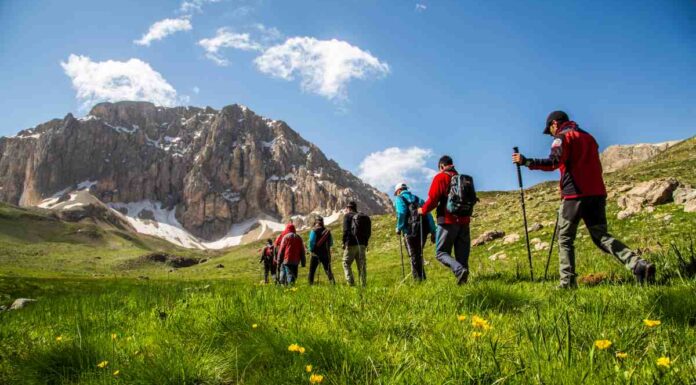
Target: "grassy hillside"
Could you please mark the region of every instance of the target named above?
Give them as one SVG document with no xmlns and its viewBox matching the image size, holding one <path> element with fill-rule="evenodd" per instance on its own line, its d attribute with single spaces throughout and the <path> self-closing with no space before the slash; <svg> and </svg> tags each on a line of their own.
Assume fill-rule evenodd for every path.
<svg viewBox="0 0 696 385">
<path fill-rule="evenodd" d="M 435 260 L 432 246 L 426 252 L 428 281 L 419 285 L 402 278 L 398 239 L 393 234 L 393 217 L 374 217 L 374 234 L 368 255 L 368 287 L 363 289 L 344 286 L 338 247 L 334 248 L 334 270 L 340 285 L 331 287 L 321 272 L 319 286 L 306 285 L 306 269 L 300 269 L 300 281 L 295 290 L 260 284 L 261 268 L 256 257 L 260 242 L 209 255 L 177 249 L 151 238 L 133 236 L 99 226 L 55 223 L 46 214 L 0 206 L 0 304 L 17 297 L 38 298 L 38 302 L 18 311 L 0 313 L 0 383 L 45 384 L 309 384 L 308 364 L 314 373 L 324 375 L 323 384 L 504 384 L 606 384 L 696 384 L 696 281 L 682 276 L 669 243 L 688 253 L 689 236 L 696 234 L 696 216 L 673 204 L 658 206 L 654 213 L 642 213 L 622 222 L 616 219 L 616 198 L 609 199 L 610 231 L 658 265 L 658 286 L 636 287 L 629 272 L 595 248 L 583 228 L 577 243 L 578 273 L 608 277 L 597 285 L 583 284 L 578 291 L 555 291 L 557 263 L 554 251 L 548 281 L 540 282 L 548 250 L 534 251 L 535 282 L 529 280 L 518 196 L 515 192 L 484 192 L 471 228 L 473 237 L 493 228 L 522 235 L 520 241 L 505 246 L 500 239 L 472 249 L 470 285 L 455 287 L 453 276 Z M 696 139 L 692 138 L 645 164 L 607 175 L 607 184 L 613 188 L 636 181 L 671 176 L 694 185 Z M 559 202 L 555 182 L 535 186 L 527 191 L 530 222 L 545 225 L 530 236 L 549 243 Z M 143 254 L 161 249 L 174 253 L 211 258 L 208 262 L 180 270 L 154 263 L 131 263 Z M 491 261 L 488 256 L 505 251 L 507 259 Z M 292 343 L 306 348 L 303 354 L 287 350 Z M 612 346 L 600 350 L 595 341 L 608 339 Z M 647 327 L 643 319 L 661 320 L 660 326 Z M 669 357 L 669 366 L 658 366 L 658 358 Z M 340 238 L 340 229 L 334 227 L 335 238 Z M 475 316 L 485 319 L 471 324 Z"/>
</svg>

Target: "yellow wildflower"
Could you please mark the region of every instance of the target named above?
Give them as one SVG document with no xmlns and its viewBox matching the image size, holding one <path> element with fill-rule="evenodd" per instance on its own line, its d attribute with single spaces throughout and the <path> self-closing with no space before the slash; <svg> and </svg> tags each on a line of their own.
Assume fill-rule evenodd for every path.
<svg viewBox="0 0 696 385">
<path fill-rule="evenodd" d="M 299 351 L 300 354 L 304 354 L 305 353 L 305 349 L 304 347 L 300 347 L 298 351 Z"/>
<path fill-rule="evenodd" d="M 258 328 L 258 324 L 252 324 L 252 328 L 254 329 Z"/>
<path fill-rule="evenodd" d="M 312 371 L 313 366 L 310 364 L 308 365 L 306 365 L 305 370 L 307 373 L 311 373 Z"/>
<path fill-rule="evenodd" d="M 672 363 L 669 357 L 663 357 L 665 356 L 658 358 L 656 362 L 657 366 L 661 367 L 668 368 L 670 367 Z"/>
<path fill-rule="evenodd" d="M 604 339 L 606 340 L 596 340 L 595 343 L 595 347 L 600 350 L 604 350 L 609 348 L 612 344 L 612 342 L 608 340 Z"/>
<path fill-rule="evenodd" d="M 478 316 L 474 315 L 473 317 L 472 315 L 472 326 L 476 328 L 480 328 L 484 330 L 489 330 L 492 328 L 491 327 L 487 320 L 484 319 Z"/>
<path fill-rule="evenodd" d="M 108 366 L 108 361 L 104 360 L 106 361 L 102 361 L 99 363 L 97 365 L 98 368 L 104 368 Z"/>
<path fill-rule="evenodd" d="M 55 338 L 55 339 L 57 342 L 61 342 L 63 339 L 64 338 L 60 335 Z"/>
<path fill-rule="evenodd" d="M 643 321 L 644 325 L 650 328 L 655 327 L 661 325 L 661 321 L 660 320 L 656 320 L 644 319 Z"/>
<path fill-rule="evenodd" d="M 620 359 L 624 359 L 628 357 L 628 354 L 624 352 L 617 352 L 615 356 Z"/>
<path fill-rule="evenodd" d="M 113 376 L 118 376 L 120 374 L 120 370 L 116 370 L 113 372 Z"/>
<path fill-rule="evenodd" d="M 116 333 L 112 333 L 111 335 L 111 339 L 114 340 L 116 340 L 118 336 L 117 335 Z"/>
<path fill-rule="evenodd" d="M 465 321 L 467 317 L 465 316 L 467 315 L 458 315 L 457 317 L 458 321 Z"/>
<path fill-rule="evenodd" d="M 322 375 L 316 374 L 312 374 L 309 379 L 311 385 L 312 384 L 317 384 L 323 382 L 324 376 Z"/>
<path fill-rule="evenodd" d="M 290 289 L 292 292 L 295 292 L 299 289 L 297 287 L 293 287 Z"/>
<path fill-rule="evenodd" d="M 299 352 L 300 348 L 301 347 L 297 344 L 292 344 L 288 346 L 288 351 L 293 352 Z"/>
<path fill-rule="evenodd" d="M 471 335 L 472 338 L 477 339 L 481 337 L 482 335 L 482 333 L 480 332 L 472 332 Z"/>
</svg>

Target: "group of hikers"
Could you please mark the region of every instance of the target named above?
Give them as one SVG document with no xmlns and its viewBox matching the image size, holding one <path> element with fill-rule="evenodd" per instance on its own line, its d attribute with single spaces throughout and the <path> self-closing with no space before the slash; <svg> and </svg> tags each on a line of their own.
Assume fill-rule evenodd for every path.
<svg viewBox="0 0 696 385">
<path fill-rule="evenodd" d="M 545 158 L 528 158 L 518 152 L 512 153 L 512 162 L 530 169 L 548 171 L 560 170 L 560 187 L 561 199 L 557 227 L 558 232 L 560 289 L 572 289 L 577 287 L 576 261 L 574 243 L 580 220 L 584 222 L 595 245 L 604 252 L 612 255 L 633 273 L 638 283 L 650 283 L 655 281 L 655 266 L 642 258 L 608 232 L 606 212 L 607 193 L 603 179 L 598 144 L 592 135 L 582 129 L 562 111 L 554 111 L 548 115 L 543 133 L 553 137 L 550 155 Z M 413 194 L 405 183 L 398 183 L 394 188 L 396 220 L 396 233 L 405 246 L 410 259 L 413 278 L 418 281 L 426 280 L 423 251 L 429 237 L 435 248 L 436 258 L 441 264 L 450 269 L 459 285 L 467 283 L 469 277 L 470 233 L 470 220 L 477 200 L 472 177 L 458 173 L 450 156 L 445 155 L 438 160 L 438 171 L 432 181 L 425 201 Z M 297 280 L 298 265 L 305 266 L 305 247 L 293 224 L 289 223 L 283 232 L 275 241 L 269 240 L 261 253 L 261 260 L 264 264 L 264 279 L 267 283 L 271 275 L 278 283 L 291 284 Z M 371 233 L 370 218 L 357 210 L 356 202 L 350 202 L 345 209 L 343 221 L 343 266 L 346 280 L 349 285 L 355 285 L 352 264 L 356 262 L 361 286 L 367 284 L 366 251 Z M 317 267 L 322 265 L 330 282 L 336 284 L 331 268 L 331 249 L 333 242 L 330 230 L 325 227 L 323 218 L 318 216 L 309 235 L 310 268 L 308 277 L 310 285 L 314 283 Z M 430 214 L 435 209 L 435 221 Z"/>
</svg>

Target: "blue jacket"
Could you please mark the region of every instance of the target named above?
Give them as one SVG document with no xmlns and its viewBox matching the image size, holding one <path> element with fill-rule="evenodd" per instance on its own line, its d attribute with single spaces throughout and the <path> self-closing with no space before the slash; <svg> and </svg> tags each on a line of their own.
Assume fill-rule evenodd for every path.
<svg viewBox="0 0 696 385">
<path fill-rule="evenodd" d="M 407 190 L 401 192 L 400 195 L 395 198 L 394 202 L 397 218 L 396 229 L 400 231 L 404 234 L 407 234 L 409 230 L 407 224 L 408 208 L 402 197 L 406 199 L 409 203 L 413 203 L 418 198 L 418 206 L 422 207 L 424 201 L 411 193 L 411 192 Z M 433 218 L 429 212 L 425 216 L 432 233 L 434 234 L 436 229 Z"/>
<path fill-rule="evenodd" d="M 309 248 L 310 252 L 314 252 L 316 244 L 319 240 L 321 234 L 325 228 L 319 229 L 314 229 L 310 231 L 309 238 Z M 329 230 L 328 238 L 325 244 L 326 249 L 319 251 L 325 251 L 329 249 L 333 246 L 333 238 Z"/>
</svg>

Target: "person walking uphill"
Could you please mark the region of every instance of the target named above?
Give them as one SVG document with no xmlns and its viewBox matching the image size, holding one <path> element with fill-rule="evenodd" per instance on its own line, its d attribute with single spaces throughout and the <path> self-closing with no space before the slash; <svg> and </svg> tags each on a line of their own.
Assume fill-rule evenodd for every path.
<svg viewBox="0 0 696 385">
<path fill-rule="evenodd" d="M 274 248 L 272 240 L 268 238 L 266 246 L 261 250 L 261 253 L 259 262 L 263 263 L 264 269 L 264 281 L 267 285 L 269 282 L 269 275 L 275 279 L 276 271 L 276 266 L 273 261 L 274 257 Z"/>
<path fill-rule="evenodd" d="M 356 261 L 359 276 L 362 287 L 366 286 L 367 281 L 366 268 L 366 250 L 371 233 L 371 223 L 370 218 L 366 215 L 357 211 L 357 204 L 350 201 L 346 207 L 346 212 L 343 222 L 343 266 L 346 280 L 351 287 L 355 284 L 353 275 L 352 266 L 353 261 Z"/>
<path fill-rule="evenodd" d="M 602 167 L 599 156 L 598 145 L 593 136 L 583 130 L 562 111 L 553 111 L 547 118 L 544 133 L 553 136 L 550 156 L 546 158 L 532 159 L 516 153 L 512 155 L 513 162 L 527 167 L 531 170 L 540 170 L 547 171 L 560 170 L 560 186 L 562 201 L 559 213 L 558 231 L 559 235 L 559 252 L 560 288 L 573 288 L 577 286 L 574 242 L 580 219 L 584 222 L 594 243 L 603 251 L 612 255 L 631 270 L 639 283 L 654 281 L 655 273 L 654 265 L 642 259 L 625 245 L 608 233 L 606 213 L 606 200 L 607 194 L 602 175 Z"/>
<path fill-rule="evenodd" d="M 315 220 L 314 227 L 309 235 L 309 248 L 311 255 L 308 278 L 310 286 L 314 283 L 314 279 L 316 271 L 320 262 L 329 280 L 332 284 L 336 284 L 334 278 L 331 268 L 331 248 L 333 245 L 333 238 L 330 230 L 325 227 L 323 218 L 320 215 Z"/>
<path fill-rule="evenodd" d="M 297 280 L 298 272 L 298 264 L 304 267 L 306 262 L 305 257 L 305 248 L 301 237 L 296 234 L 296 230 L 293 224 L 289 223 L 286 227 L 285 231 L 286 235 L 282 238 L 277 254 L 277 259 L 282 262 L 281 267 L 281 283 L 288 284 L 292 284 Z"/>
<path fill-rule="evenodd" d="M 436 239 L 436 258 L 444 265 L 450 268 L 457 280 L 458 285 L 468 282 L 469 270 L 470 238 L 470 216 L 456 215 L 448 210 L 448 206 L 451 184 L 454 177 L 459 175 L 455 168 L 451 156 L 443 155 L 438 162 L 439 171 L 434 177 L 428 192 L 428 197 L 422 207 L 418 209 L 418 214 L 424 214 L 436 209 L 437 224 Z M 451 254 L 453 248 L 455 257 L 454 259 Z"/>
<path fill-rule="evenodd" d="M 408 254 L 410 258 L 413 278 L 417 281 L 425 280 L 426 276 L 423 263 L 423 250 L 429 235 L 433 243 L 435 243 L 435 225 L 431 215 L 429 213 L 425 215 L 425 218 L 417 213 L 417 209 L 423 206 L 424 201 L 409 191 L 406 183 L 398 183 L 393 190 L 396 197 L 394 203 L 397 217 L 396 230 L 397 235 L 404 237 Z"/>
</svg>

